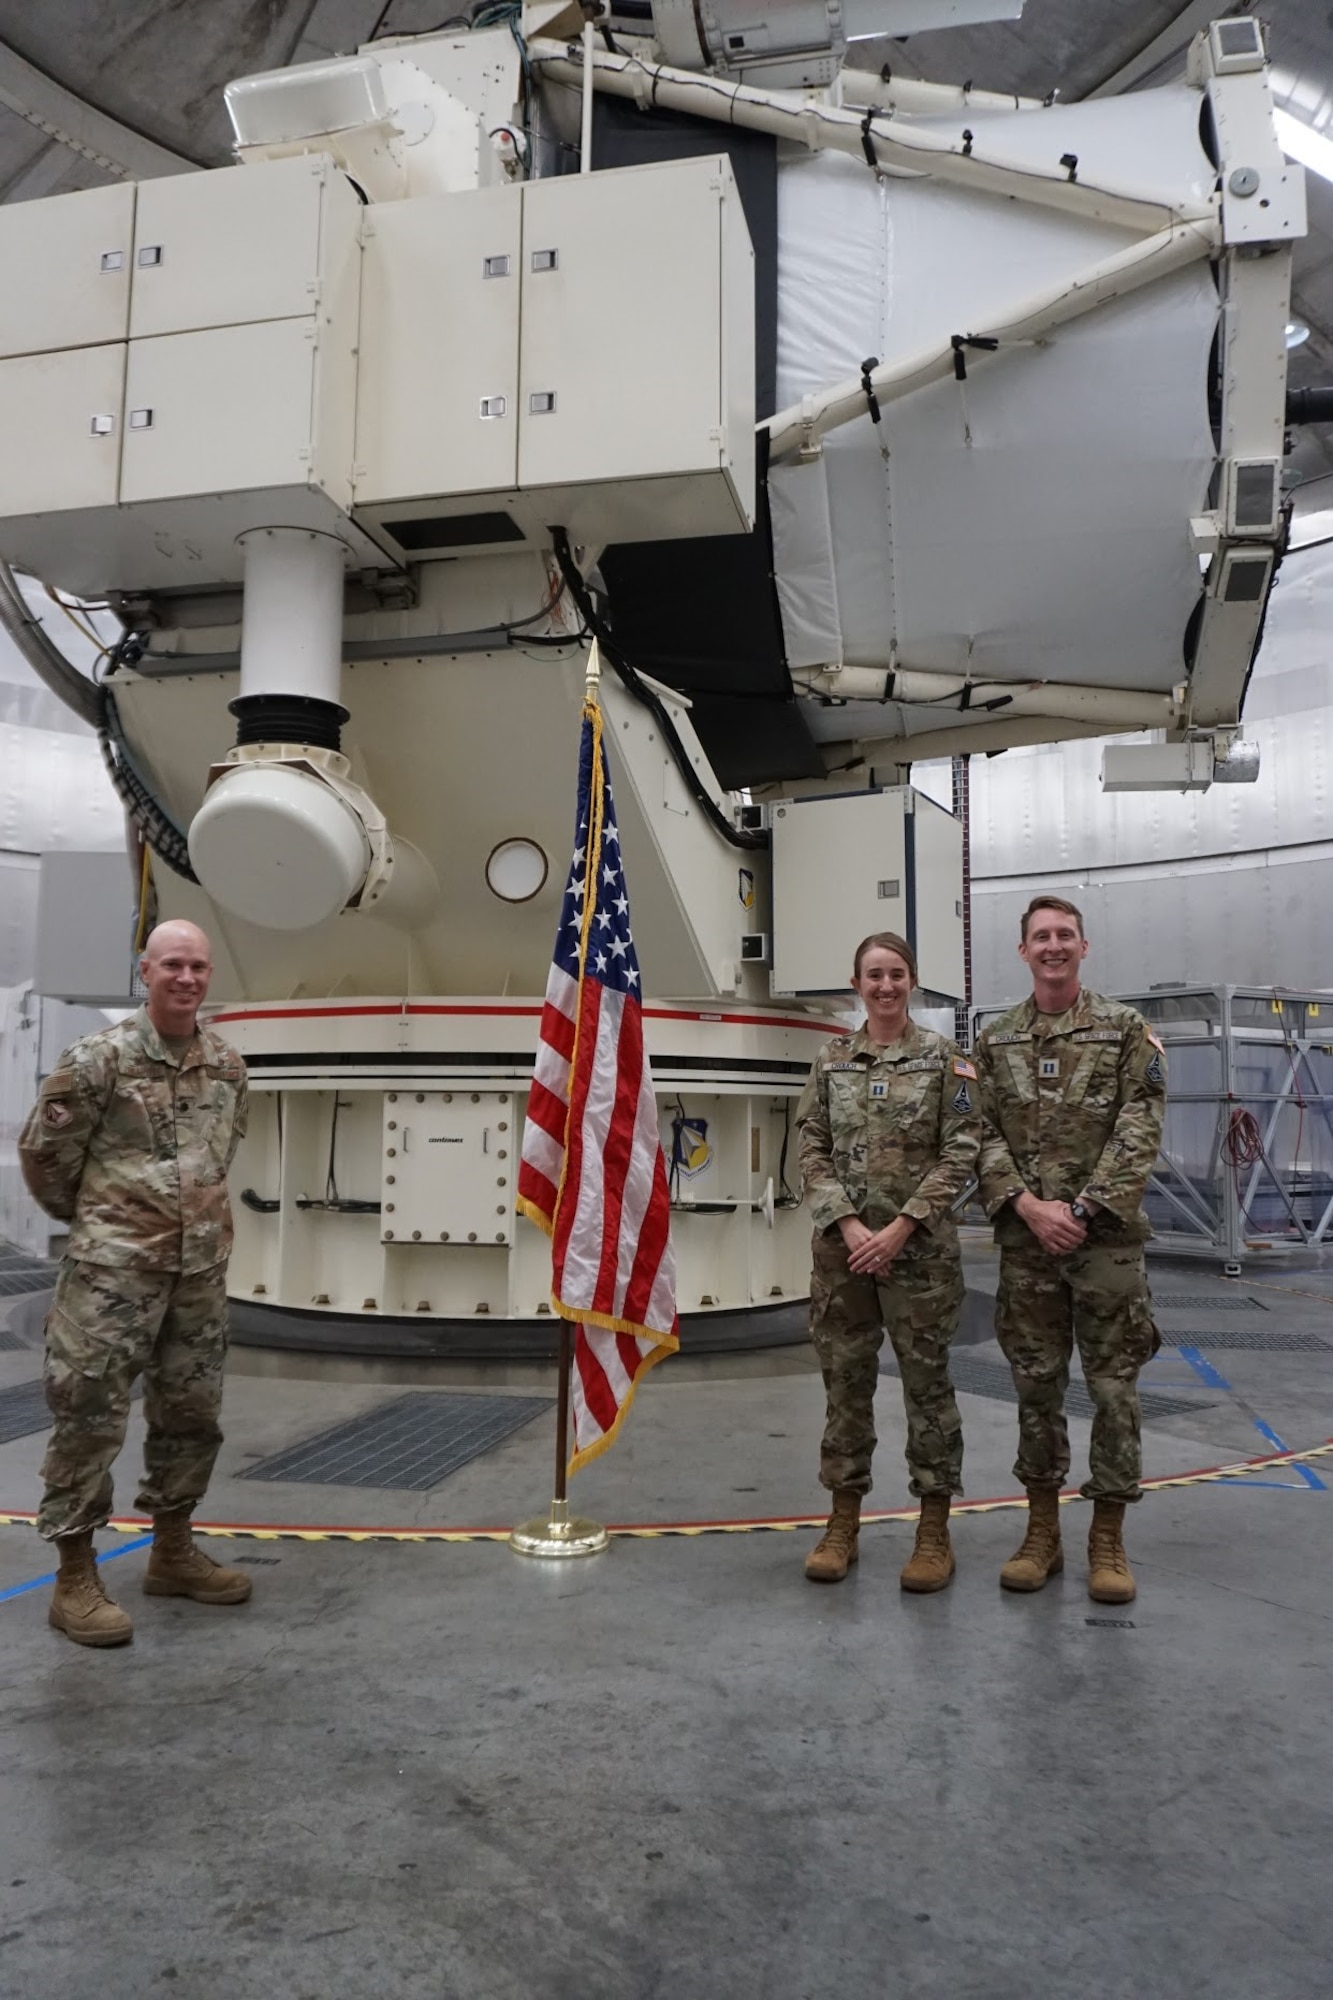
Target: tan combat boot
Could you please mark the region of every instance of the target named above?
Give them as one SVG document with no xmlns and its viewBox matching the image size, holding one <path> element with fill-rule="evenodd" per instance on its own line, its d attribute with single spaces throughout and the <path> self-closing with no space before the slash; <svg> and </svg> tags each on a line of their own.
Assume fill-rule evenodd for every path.
<svg viewBox="0 0 1333 2000">
<path fill-rule="evenodd" d="M 1088 1554 L 1089 1573 L 1088 1590 L 1090 1598 L 1099 1603 L 1124 1604 L 1133 1601 L 1136 1595 L 1136 1585 L 1123 1548 L 1122 1531 L 1125 1503 L 1099 1499 L 1094 1501 L 1093 1519 L 1089 1535 Z"/>
<path fill-rule="evenodd" d="M 805 1574 L 811 1580 L 831 1583 L 844 1580 L 850 1566 L 857 1561 L 861 1495 L 849 1489 L 834 1489 L 832 1496 L 832 1511 L 824 1534 L 806 1559 Z"/>
<path fill-rule="evenodd" d="M 956 1567 L 949 1534 L 950 1494 L 928 1494 L 922 1499 L 913 1555 L 900 1574 L 900 1586 L 905 1591 L 921 1593 L 934 1592 L 945 1588 L 953 1577 Z"/>
<path fill-rule="evenodd" d="M 129 1643 L 134 1631 L 130 1617 L 109 1598 L 103 1586 L 94 1552 L 92 1531 L 58 1538 L 59 1571 L 48 1615 L 48 1623 L 78 1644 L 95 1647 L 108 1647 Z"/>
<path fill-rule="evenodd" d="M 1063 1568 L 1058 1492 L 1052 1489 L 1028 1489 L 1028 1522 L 1024 1540 L 1014 1555 L 1003 1567 L 1000 1573 L 1001 1586 L 1012 1591 L 1034 1592 L 1043 1588 L 1050 1577 L 1059 1573 Z"/>
<path fill-rule="evenodd" d="M 218 1565 L 193 1542 L 188 1508 L 154 1516 L 154 1540 L 144 1581 L 146 1595 L 185 1596 L 204 1604 L 229 1605 L 246 1601 L 252 1594 L 252 1580 L 239 1570 Z"/>
</svg>

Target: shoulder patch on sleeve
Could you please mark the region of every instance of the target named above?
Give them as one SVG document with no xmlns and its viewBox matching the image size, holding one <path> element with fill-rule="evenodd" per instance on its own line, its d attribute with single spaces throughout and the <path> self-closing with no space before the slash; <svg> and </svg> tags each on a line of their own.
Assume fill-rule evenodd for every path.
<svg viewBox="0 0 1333 2000">
<path fill-rule="evenodd" d="M 1163 1057 L 1161 1051 L 1155 1051 L 1144 1072 L 1145 1080 L 1149 1083 L 1155 1085 L 1164 1084 L 1165 1080 Z"/>
<path fill-rule="evenodd" d="M 951 1100 L 951 1107 L 953 1111 L 961 1115 L 970 1114 L 973 1108 L 971 1092 L 968 1082 L 963 1081 Z"/>
<path fill-rule="evenodd" d="M 1147 1039 L 1159 1053 L 1165 1054 L 1164 1045 L 1150 1029 L 1147 1033 Z"/>
<path fill-rule="evenodd" d="M 963 1057 L 958 1057 L 953 1061 L 952 1068 L 955 1075 L 973 1080 L 977 1080 L 977 1070 L 971 1061 Z"/>
<path fill-rule="evenodd" d="M 68 1096 L 74 1088 L 76 1079 L 73 1069 L 66 1067 L 51 1072 L 41 1085 L 40 1096 L 42 1100 Z"/>
</svg>

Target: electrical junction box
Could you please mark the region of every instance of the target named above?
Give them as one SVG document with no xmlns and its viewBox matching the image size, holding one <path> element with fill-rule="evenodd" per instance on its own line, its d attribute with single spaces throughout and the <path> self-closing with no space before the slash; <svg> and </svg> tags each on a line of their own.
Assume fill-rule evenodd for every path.
<svg viewBox="0 0 1333 2000">
<path fill-rule="evenodd" d="M 772 804 L 773 995 L 791 997 L 845 991 L 851 976 L 855 948 L 864 935 L 890 930 L 906 938 L 917 953 L 920 989 L 950 1000 L 962 999 L 965 985 L 962 894 L 962 825 L 954 816 L 909 786 L 876 791 L 781 801 Z"/>
<path fill-rule="evenodd" d="M 462 1091 L 387 1092 L 384 1099 L 380 1240 L 390 1243 L 508 1244 L 512 1239 L 515 1215 L 514 1192 L 518 1154 L 515 1138 L 514 1106 L 508 1093 Z"/>
</svg>

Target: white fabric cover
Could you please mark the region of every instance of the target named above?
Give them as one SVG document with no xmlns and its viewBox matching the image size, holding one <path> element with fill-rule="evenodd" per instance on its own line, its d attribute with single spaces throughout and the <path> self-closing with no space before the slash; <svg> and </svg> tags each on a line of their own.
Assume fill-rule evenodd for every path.
<svg viewBox="0 0 1333 2000">
<path fill-rule="evenodd" d="M 1206 402 L 1208 354 L 1219 314 L 1216 287 L 1205 261 L 1059 330 L 1046 345 L 970 359 L 967 383 L 945 380 L 885 407 L 879 434 L 866 416 L 828 436 L 821 460 L 770 473 L 778 587 L 789 659 L 794 669 L 836 661 L 1162 691 L 1183 678 L 1182 637 L 1201 584 L 1188 521 L 1205 507 L 1214 453 Z M 867 357 L 889 360 L 972 331 L 1056 280 L 1071 278 L 1132 240 L 1124 231 L 1031 206 L 909 179 L 882 179 L 848 156 L 820 154 L 782 162 L 779 179 L 779 407 L 857 371 Z M 1098 166 L 1137 187 L 1198 198 L 1213 178 L 1197 137 L 1200 97 L 1184 89 L 1043 111 L 969 116 L 980 145 L 983 124 L 1009 156 L 1078 153 L 1080 177 L 1095 178 Z M 853 713 L 841 708 L 821 715 L 820 735 L 858 734 Z M 951 711 L 915 709 L 908 727 L 938 729 Z"/>
</svg>

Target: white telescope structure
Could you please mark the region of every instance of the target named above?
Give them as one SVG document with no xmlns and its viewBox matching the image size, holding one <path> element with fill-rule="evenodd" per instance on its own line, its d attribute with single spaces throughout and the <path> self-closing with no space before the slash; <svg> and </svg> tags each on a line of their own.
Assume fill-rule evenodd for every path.
<svg viewBox="0 0 1333 2000">
<path fill-rule="evenodd" d="M 961 825 L 909 782 L 915 760 L 1136 729 L 1161 732 L 1122 781 L 1170 786 L 1254 775 L 1241 736 L 1243 697 L 1286 527 L 1281 486 L 1292 243 L 1304 232 L 1304 180 L 1277 143 L 1259 22 L 1223 18 L 1196 39 L 1187 84 L 1119 99 L 1043 105 L 844 67 L 857 38 L 1019 16 L 1021 0 L 875 0 L 750 10 L 637 0 L 605 38 L 556 0 L 509 24 L 401 38 L 230 86 L 238 165 L 0 208 L 0 255 L 25 281 L 0 288 L 0 555 L 10 567 L 117 610 L 127 632 L 100 687 L 74 689 L 8 588 L 0 610 L 54 686 L 97 718 L 126 806 L 151 847 L 155 914 L 199 920 L 215 939 L 220 1027 L 250 1062 L 256 1108 L 236 1169 L 239 1227 L 231 1278 L 239 1338 L 372 1354 L 537 1352 L 549 1341 L 547 1244 L 513 1212 L 517 1142 L 571 835 L 578 705 L 594 633 L 672 1191 L 685 1337 L 699 1347 L 784 1339 L 802 1324 L 808 1260 L 788 1131 L 795 1100 L 863 933 L 890 927 L 913 938 L 927 1001 L 964 997 Z"/>
</svg>

